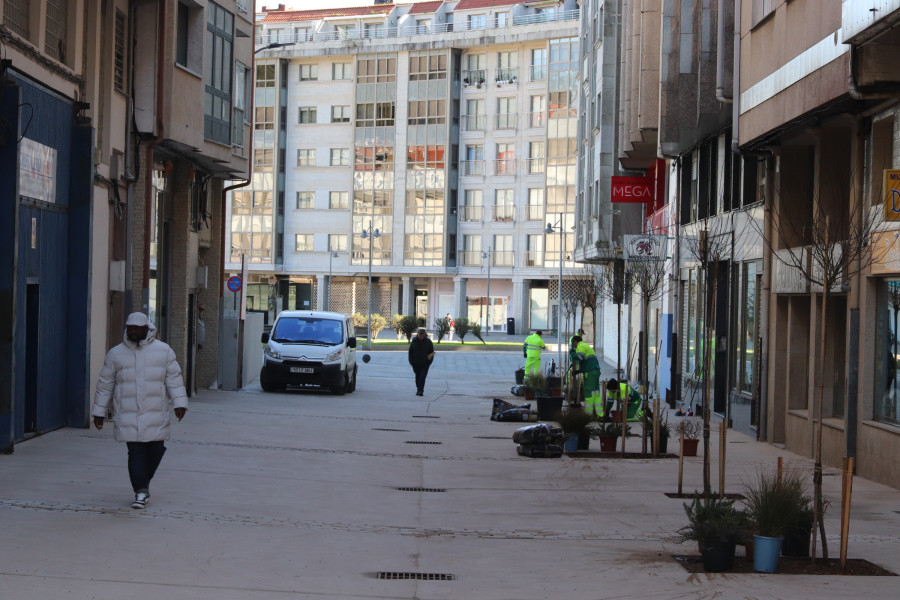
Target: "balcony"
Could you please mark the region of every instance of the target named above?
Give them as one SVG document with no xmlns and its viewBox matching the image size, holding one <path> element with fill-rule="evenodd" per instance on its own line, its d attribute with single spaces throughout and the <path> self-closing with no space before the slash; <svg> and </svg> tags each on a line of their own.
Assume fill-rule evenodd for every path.
<svg viewBox="0 0 900 600">
<path fill-rule="evenodd" d="M 525 220 L 530 221 L 534 221 L 543 222 L 544 213 L 545 209 L 543 204 L 535 204 L 533 205 L 527 205 L 524 207 L 525 211 Z"/>
<path fill-rule="evenodd" d="M 515 206 L 511 205 L 496 205 L 491 207 L 491 220 L 497 222 L 511 222 L 514 220 L 515 212 Z"/>
<path fill-rule="evenodd" d="M 483 206 L 470 206 L 462 205 L 459 210 L 460 220 L 464 222 L 483 222 Z"/>
<path fill-rule="evenodd" d="M 256 49 L 274 42 L 290 45 L 302 42 L 328 42 L 332 41 L 394 38 L 402 36 L 443 36 L 449 33 L 490 30 L 566 21 L 579 21 L 580 10 L 558 12 L 517 16 L 512 19 L 512 23 L 499 23 L 495 20 L 452 23 L 445 23 L 425 25 L 417 24 L 401 27 L 381 27 L 365 29 L 356 27 L 347 29 L 315 32 L 302 31 L 297 34 L 282 33 L 276 40 L 265 34 L 258 36 L 253 40 Z M 546 67 L 544 67 L 544 77 L 546 77 Z M 476 85 L 474 79 L 470 85 Z"/>
<path fill-rule="evenodd" d="M 501 113 L 494 116 L 494 125 L 495 130 L 515 130 L 517 127 L 517 114 L 513 113 Z"/>
<path fill-rule="evenodd" d="M 493 251 L 491 254 L 491 264 L 495 267 L 514 267 L 514 251 Z"/>
<path fill-rule="evenodd" d="M 512 158 L 508 158 L 506 159 L 500 159 L 492 161 L 492 174 L 498 176 L 514 176 L 516 173 L 516 159 Z"/>
<path fill-rule="evenodd" d="M 483 253 L 480 251 L 464 251 L 460 252 L 460 262 L 461 266 L 476 267 L 483 265 Z"/>
<path fill-rule="evenodd" d="M 485 131 L 486 125 L 486 115 L 480 114 L 473 115 L 465 115 L 462 117 L 463 121 L 463 131 Z"/>
<path fill-rule="evenodd" d="M 535 82 L 538 81 L 544 81 L 547 79 L 548 67 L 547 65 L 532 65 L 529 69 L 529 81 Z"/>
<path fill-rule="evenodd" d="M 495 70 L 494 82 L 498 87 L 502 85 L 512 85 L 518 83 L 518 76 L 519 68 L 500 68 Z"/>
<path fill-rule="evenodd" d="M 484 177 L 485 173 L 485 160 L 466 160 L 464 161 L 460 161 L 460 171 L 463 176 L 469 176 Z"/>
<path fill-rule="evenodd" d="M 485 85 L 486 81 L 486 70 L 480 69 L 478 70 L 464 70 L 461 74 L 463 87 L 473 87 L 479 89 Z"/>
<path fill-rule="evenodd" d="M 531 112 L 527 114 L 528 119 L 527 123 L 527 127 L 532 128 L 541 128 L 546 126 L 547 118 L 546 111 L 541 111 L 539 112 Z"/>
<path fill-rule="evenodd" d="M 543 251 L 528 251 L 523 253 L 523 267 L 543 267 Z"/>
<path fill-rule="evenodd" d="M 526 159 L 527 167 L 527 174 L 543 174 L 545 171 L 545 162 L 546 162 L 544 158 L 530 158 Z"/>
</svg>

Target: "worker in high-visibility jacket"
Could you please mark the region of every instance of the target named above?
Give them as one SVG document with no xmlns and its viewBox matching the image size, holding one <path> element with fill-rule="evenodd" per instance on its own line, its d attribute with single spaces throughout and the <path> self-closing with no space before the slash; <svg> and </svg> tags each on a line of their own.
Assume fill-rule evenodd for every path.
<svg viewBox="0 0 900 600">
<path fill-rule="evenodd" d="M 583 373 L 583 387 L 585 398 L 600 388 L 600 366 L 595 351 L 583 339 L 580 335 L 576 335 L 571 338 L 570 350 L 569 353 L 570 360 L 573 365 L 573 374 Z"/>
<path fill-rule="evenodd" d="M 523 352 L 526 359 L 525 370 L 525 375 L 527 376 L 533 373 L 540 373 L 540 364 L 541 350 L 546 349 L 546 345 L 542 339 L 542 330 L 536 330 L 533 334 L 529 335 L 526 339 L 523 346 Z"/>
<path fill-rule="evenodd" d="M 618 381 L 615 379 L 611 379 L 606 383 L 607 394 L 606 411 L 612 410 L 615 407 L 617 402 L 621 401 L 627 408 L 626 420 L 631 421 L 640 420 L 644 412 L 642 408 L 643 399 L 637 391 L 629 386 L 626 380 Z"/>
</svg>

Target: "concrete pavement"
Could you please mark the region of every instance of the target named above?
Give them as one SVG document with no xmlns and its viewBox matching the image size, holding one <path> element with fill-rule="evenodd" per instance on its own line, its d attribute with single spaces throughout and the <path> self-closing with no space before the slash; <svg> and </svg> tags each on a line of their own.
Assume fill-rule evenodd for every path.
<svg viewBox="0 0 900 600">
<path fill-rule="evenodd" d="M 241 392 L 204 391 L 194 398 L 185 420 L 175 426 L 168 452 L 153 483 L 149 509 L 131 510 L 124 445 L 112 441 L 112 430 L 62 429 L 17 445 L 13 455 L 0 456 L 0 600 L 158 598 L 279 600 L 291 598 L 488 599 L 709 598 L 789 598 L 794 599 L 897 598 L 898 578 L 823 577 L 750 574 L 689 574 L 670 557 L 697 550 L 671 538 L 685 522 L 682 502 L 663 495 L 676 490 L 676 460 L 531 459 L 518 456 L 510 436 L 520 424 L 490 422 L 491 398 L 507 398 L 521 357 L 512 352 L 440 352 L 427 380 L 425 396 L 418 398 L 404 352 L 374 352 L 369 364 L 361 364 L 358 391 L 346 396 L 304 392 L 265 394 L 256 386 Z M 849 554 L 900 573 L 900 491 L 856 478 Z M 736 493 L 757 468 L 775 465 L 778 456 L 811 473 L 811 462 L 734 432 L 728 432 L 727 490 Z M 833 504 L 825 520 L 832 557 L 838 548 L 840 476 L 828 469 L 824 488 Z M 378 580 L 376 572 L 449 574 L 453 581 Z M 689 458 L 685 465 L 685 491 L 701 487 L 701 458 Z M 639 450 L 640 439 L 631 439 L 628 450 Z"/>
</svg>

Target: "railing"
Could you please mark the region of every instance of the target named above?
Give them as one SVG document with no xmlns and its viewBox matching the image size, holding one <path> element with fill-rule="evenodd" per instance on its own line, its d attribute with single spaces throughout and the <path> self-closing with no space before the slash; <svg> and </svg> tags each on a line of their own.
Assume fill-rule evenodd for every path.
<svg viewBox="0 0 900 600">
<path fill-rule="evenodd" d="M 492 266 L 501 267 L 514 267 L 514 252 L 510 251 L 493 251 L 491 254 L 491 262 Z"/>
<path fill-rule="evenodd" d="M 516 172 L 516 158 L 509 158 L 507 159 L 499 159 L 492 161 L 492 175 L 504 175 L 513 176 Z"/>
<path fill-rule="evenodd" d="M 483 263 L 483 255 L 482 251 L 462 251 L 460 259 L 462 266 L 481 266 Z"/>
<path fill-rule="evenodd" d="M 460 207 L 460 220 L 466 222 L 479 222 L 483 221 L 483 206 L 468 206 L 464 205 Z"/>
<path fill-rule="evenodd" d="M 525 211 L 525 220 L 532 221 L 537 221 L 542 222 L 544 214 L 544 204 L 537 204 L 535 205 L 527 205 L 524 207 Z"/>
<path fill-rule="evenodd" d="M 496 205 L 491 207 L 492 219 L 493 221 L 506 222 L 511 222 L 514 220 L 515 212 L 515 206 L 511 205 Z"/>
<path fill-rule="evenodd" d="M 541 174 L 545 172 L 545 158 L 530 158 L 526 159 L 527 167 L 527 174 Z"/>
<path fill-rule="evenodd" d="M 462 85 L 465 87 L 473 86 L 480 87 L 484 85 L 486 80 L 486 70 L 480 69 L 478 70 L 463 70 L 461 74 L 462 76 Z"/>
<path fill-rule="evenodd" d="M 523 267 L 543 267 L 543 252 L 531 251 L 527 251 L 523 253 Z"/>
<path fill-rule="evenodd" d="M 494 125 L 496 130 L 503 130 L 516 129 L 517 125 L 517 113 L 503 113 L 495 115 L 495 121 Z"/>
<path fill-rule="evenodd" d="M 460 161 L 460 170 L 463 176 L 479 176 L 483 177 L 485 174 L 485 160 L 467 160 L 465 161 Z"/>
<path fill-rule="evenodd" d="M 463 127 L 464 131 L 484 131 L 486 126 L 486 116 L 482 114 L 477 114 L 473 115 L 463 115 Z"/>
<path fill-rule="evenodd" d="M 495 72 L 494 80 L 497 85 L 510 84 L 514 84 L 518 82 L 518 68 L 497 68 Z"/>
<path fill-rule="evenodd" d="M 289 45 L 307 41 L 318 42 L 391 38 L 400 36 L 439 35 L 451 32 L 480 31 L 487 29 L 508 28 L 509 23 L 498 25 L 496 20 L 475 22 L 471 28 L 469 22 L 432 24 L 427 26 L 419 25 L 410 25 L 402 27 L 385 27 L 367 30 L 359 28 L 335 31 L 303 33 L 296 35 L 283 32 L 276 41 L 265 35 L 255 37 L 254 42 L 256 49 L 274 42 Z M 520 16 L 512 18 L 511 26 L 523 26 L 546 23 L 579 20 L 580 10 Z"/>
<path fill-rule="evenodd" d="M 527 127 L 532 128 L 537 128 L 544 127 L 546 124 L 547 118 L 545 110 L 540 112 L 532 112 L 528 113 Z"/>
<path fill-rule="evenodd" d="M 529 69 L 529 81 L 542 81 L 547 79 L 548 65 L 532 65 Z"/>
</svg>

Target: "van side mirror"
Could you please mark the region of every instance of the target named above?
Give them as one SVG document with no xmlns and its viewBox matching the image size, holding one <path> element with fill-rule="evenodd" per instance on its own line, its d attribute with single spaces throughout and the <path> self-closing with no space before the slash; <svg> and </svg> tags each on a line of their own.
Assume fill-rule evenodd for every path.
<svg viewBox="0 0 900 600">
<path fill-rule="evenodd" d="M 357 346 L 357 338 L 355 337 L 351 337 L 349 338 L 348 339 L 348 344 L 347 344 L 349 348 L 356 348 Z"/>
<path fill-rule="evenodd" d="M 270 333 L 264 332 L 261 336 L 261 342 L 264 344 L 268 342 L 270 337 Z"/>
</svg>

